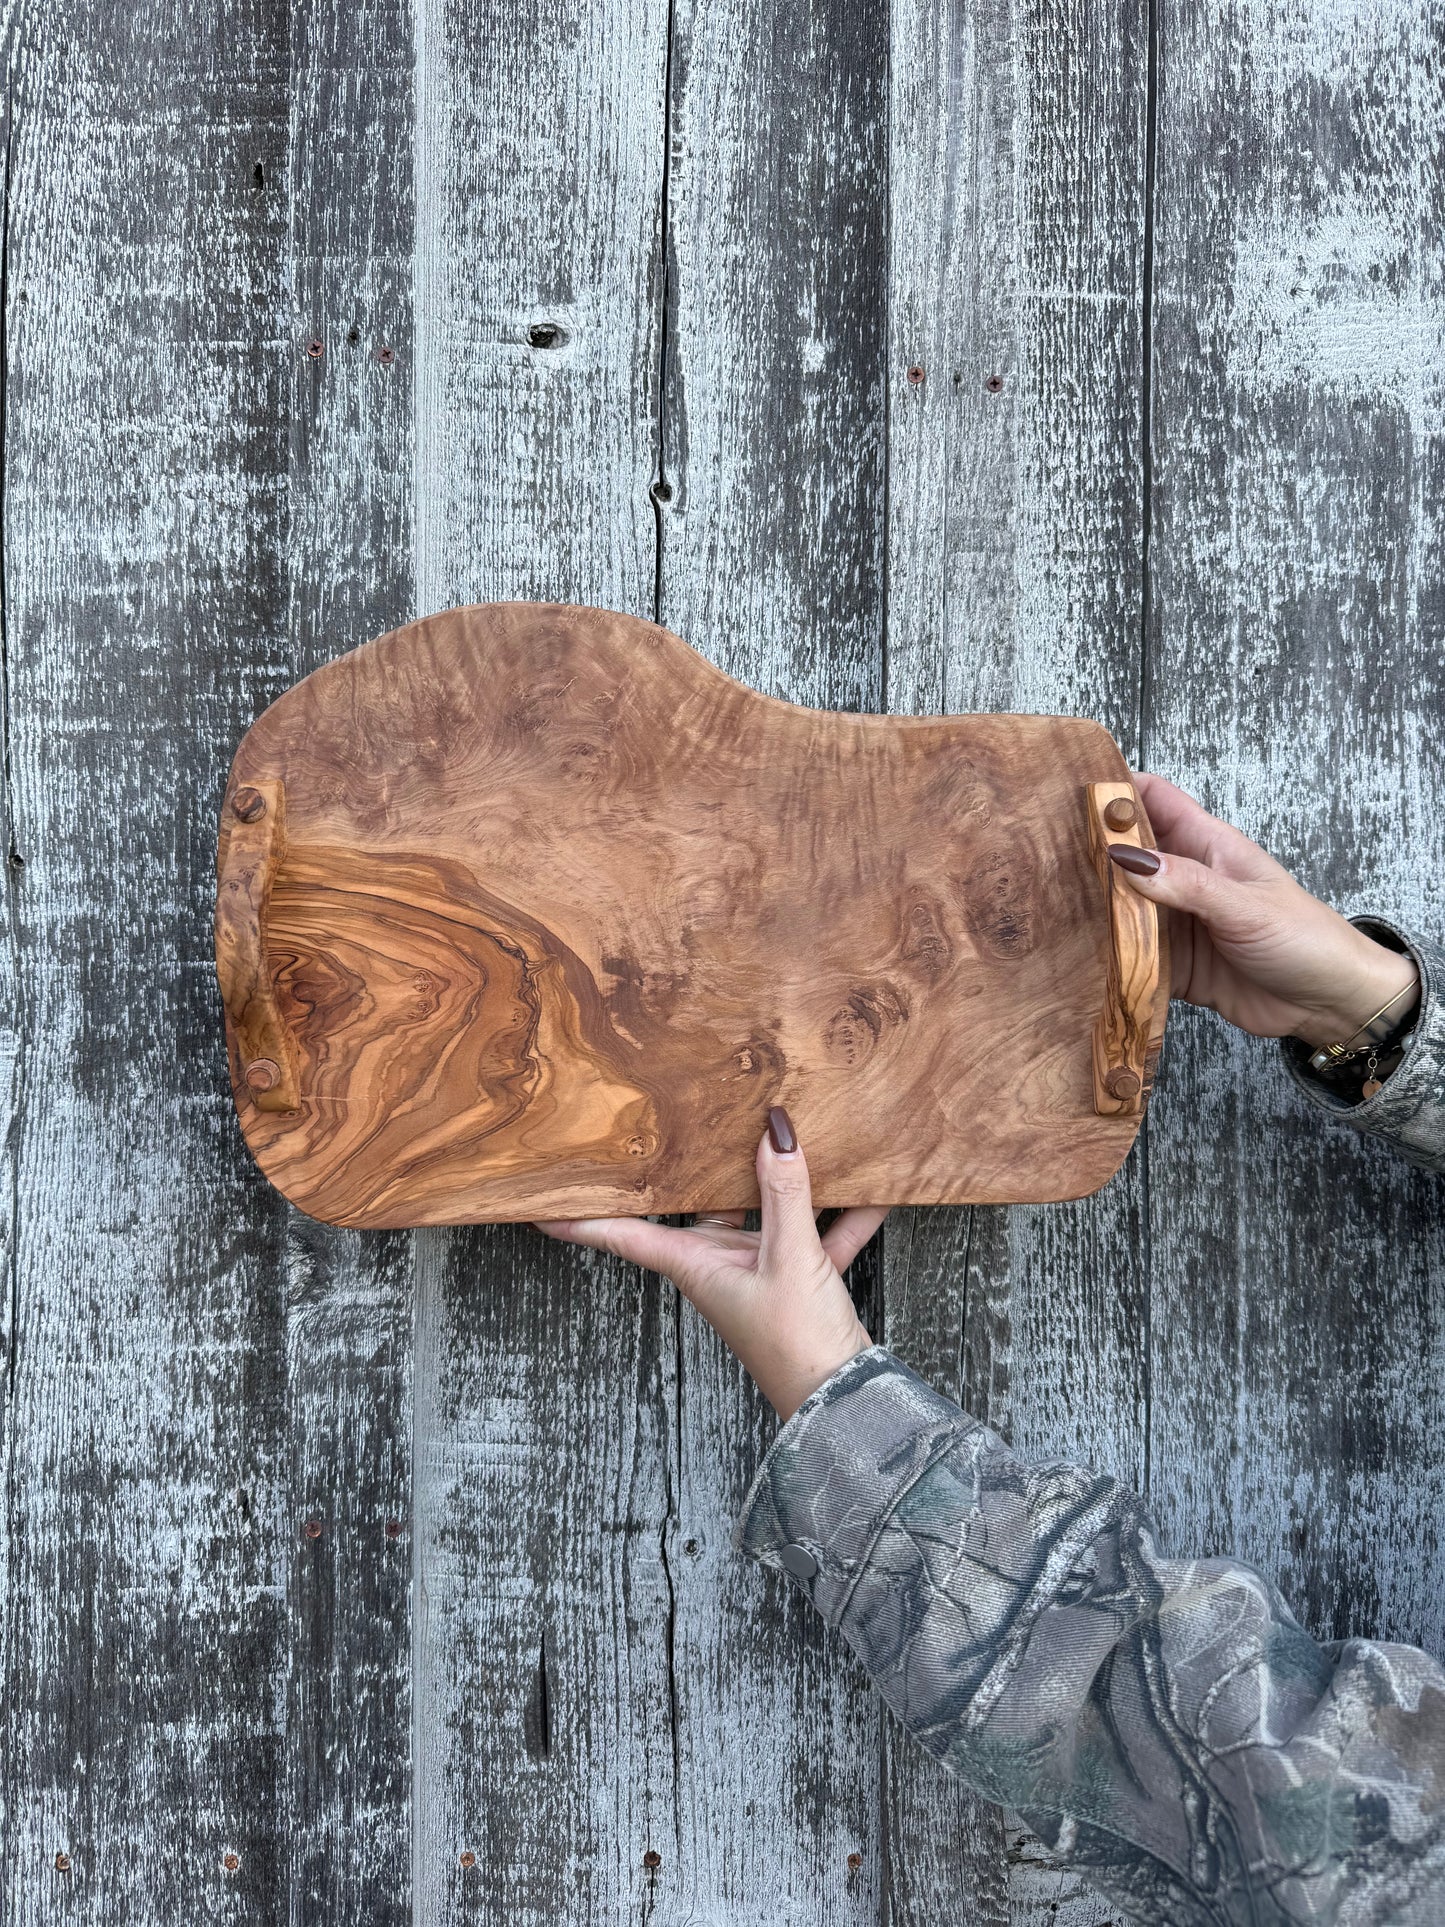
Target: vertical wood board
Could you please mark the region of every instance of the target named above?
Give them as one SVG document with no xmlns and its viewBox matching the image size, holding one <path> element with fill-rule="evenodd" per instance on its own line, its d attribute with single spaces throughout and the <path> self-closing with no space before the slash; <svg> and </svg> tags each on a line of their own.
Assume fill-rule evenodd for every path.
<svg viewBox="0 0 1445 1927">
<path fill-rule="evenodd" d="M 412 1921 L 411 1393 L 415 1255 L 410 1237 L 343 1235 L 290 1212 L 287 1239 L 288 1522 L 293 1537 L 289 1613 L 287 1836 L 292 1923 L 398 1923 Z M 290 375 L 287 576 L 289 681 L 415 614 L 413 510 L 413 45 L 411 9 L 389 0 L 355 9 L 299 0 L 292 6 L 289 138 L 276 184 L 289 198 L 287 370 Z"/>
<path fill-rule="evenodd" d="M 652 1914 L 661 1888 L 643 1856 L 658 1852 L 667 1878 L 675 1858 L 675 1759 L 670 1729 L 669 1431 L 675 1404 L 670 1303 L 657 1282 L 516 1228 L 418 1236 L 415 1384 L 414 1907 L 428 1927 L 480 1916 L 536 1925 Z M 652 501 L 667 27 L 664 7 L 552 0 L 482 16 L 449 0 L 424 0 L 416 11 L 414 331 L 415 593 L 420 608 L 515 597 L 585 602 L 650 615 L 655 569 Z"/>
<path fill-rule="evenodd" d="M 1324 898 L 1440 934 L 1445 610 L 1442 589 L 1442 94 L 1438 10 L 1313 8 L 1287 0 L 1240 0 L 1208 22 L 1172 4 L 1161 12 L 1149 748 L 1151 759 L 1260 841 Z M 1445 1422 L 1445 1218 L 1439 1181 L 1403 1165 L 1384 1147 L 1326 1127 L 1287 1083 L 1273 1053 L 1201 1015 L 1179 1026 L 1151 1134 L 1150 1240 L 1156 1264 L 1152 1446 L 1155 1508 L 1178 1552 L 1234 1551 L 1260 1564 L 1318 1636 L 1379 1635 L 1440 1649 L 1445 1637 L 1441 1464 Z"/>
<path fill-rule="evenodd" d="M 887 697 L 893 711 L 1018 709 L 1097 716 L 1136 754 L 1141 661 L 1143 237 L 1146 186 L 1147 20 L 1137 8 L 1085 9 L 1068 0 L 1011 0 L 979 10 L 928 0 L 893 0 L 890 74 L 890 269 Z M 1147 1149 L 1142 1140 L 1120 1174 L 1097 1197 L 1059 1208 L 897 1214 L 886 1232 L 886 1340 L 908 1362 L 1031 1455 L 1068 1454 L 1137 1483 L 1146 1467 L 1148 1257 L 1142 1241 Z M 981 1920 L 1090 1923 L 1100 1917 L 1096 1897 L 1044 1870 L 1036 1847 L 993 1808 L 951 1785 L 890 1725 L 886 1794 L 889 1836 L 907 1847 L 890 1885 L 890 1920 L 925 1923 L 953 1910 Z"/>
<path fill-rule="evenodd" d="M 885 110 L 886 39 L 882 18 L 834 0 L 803 13 L 770 0 L 678 1 L 672 15 L 665 243 L 667 275 L 658 502 L 658 618 L 731 674 L 763 691 L 825 708 L 881 708 Z M 783 1578 L 763 1573 L 734 1550 L 731 1531 L 776 1423 L 716 1336 L 684 1305 L 680 1329 L 672 1659 L 680 1813 L 679 1882 L 664 1892 L 658 1918 L 753 1927 L 877 1918 L 888 1867 L 878 1802 L 879 1705 L 859 1667 Z M 871 1261 L 855 1268 L 866 1293 Z"/>
<path fill-rule="evenodd" d="M 277 201 L 256 191 L 255 162 L 285 144 L 286 18 L 261 0 L 201 18 L 161 0 L 124 12 L 72 0 L 25 15 L 17 56 L 3 283 L 6 297 L 5 632 L 17 993 L 25 1019 L 16 1140 L 15 1348 L 9 1362 L 5 1696 L 9 1717 L 0 1879 L 7 1921 L 275 1921 L 286 1912 L 282 1788 L 286 1570 L 281 1208 L 241 1155 L 218 1048 L 210 921 L 215 806 L 232 744 L 281 664 L 281 393 L 275 335 L 281 239 Z"/>
</svg>

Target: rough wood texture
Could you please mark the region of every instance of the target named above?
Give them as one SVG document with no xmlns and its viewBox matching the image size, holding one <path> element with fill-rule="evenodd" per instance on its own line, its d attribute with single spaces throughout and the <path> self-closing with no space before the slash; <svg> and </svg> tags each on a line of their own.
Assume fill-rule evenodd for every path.
<svg viewBox="0 0 1445 1927">
<path fill-rule="evenodd" d="M 1445 357 L 1445 268 L 1437 241 L 1445 206 L 1440 141 L 1445 112 L 1438 9 L 1368 11 L 1250 0 L 1203 19 L 1171 4 L 1161 14 L 1148 755 L 1346 910 L 1388 914 L 1437 934 L 1445 927 L 1442 717 L 1445 712 Z M 1201 1014 L 1178 1026 L 1151 1122 L 1150 1244 L 1154 1255 L 1152 1465 L 1154 1500 L 1172 1546 L 1205 1552 L 1224 1546 L 1262 1564 L 1316 1635 L 1377 1634 L 1440 1650 L 1445 1640 L 1445 1542 L 1439 1466 L 1445 1429 L 1445 1187 L 1352 1134 L 1324 1131 L 1295 1098 L 1269 1054 Z"/>
<path fill-rule="evenodd" d="M 1132 1142 L 1162 983 L 1158 917 L 1095 850 L 1097 798 L 1132 795 L 1116 745 L 1096 724 L 1051 717 L 875 718 L 804 709 L 757 696 L 656 626 L 594 609 L 504 603 L 430 617 L 315 672 L 258 720 L 237 753 L 220 838 L 217 950 L 240 1117 L 261 1167 L 293 1202 L 325 1221 L 370 1227 L 755 1206 L 755 1145 L 769 1106 L 785 1102 L 807 1140 L 817 1204 L 1016 1200 L 1084 1195 L 1110 1177 Z"/>
<path fill-rule="evenodd" d="M 1083 6 L 1076 0 L 895 0 L 890 17 L 887 708 L 906 711 L 1001 709 L 1084 714 L 1102 719 L 1134 761 L 1141 671 L 1139 597 L 1144 488 L 1140 383 L 1146 195 L 1147 14 L 1140 8 Z M 1133 1158 L 1096 1199 L 1065 1209 L 896 1214 L 886 1230 L 886 1342 L 1025 1451 L 1070 1453 L 1134 1482 L 1146 1477 L 1149 1256 L 1141 1235 L 1153 1117 Z M 1106 1916 L 1075 1882 L 1045 1875 L 1036 1849 L 926 1768 L 890 1728 L 885 1793 L 888 1837 L 909 1842 L 910 1863 L 894 1877 L 888 1920 L 898 1927 L 929 1927 L 946 1917 L 1083 1927 Z"/>
<path fill-rule="evenodd" d="M 412 1343 L 414 1255 L 412 1238 L 329 1231 L 291 1212 L 287 1223 L 287 1487 L 290 1546 L 286 1825 L 292 1927 L 396 1927 L 412 1918 Z M 287 497 L 287 651 L 270 696 L 335 654 L 335 635 L 374 635 L 413 615 L 413 39 L 409 6 L 291 0 L 291 114 L 285 151 L 264 158 L 264 189 L 290 209 L 284 354 L 290 377 Z"/>
<path fill-rule="evenodd" d="M 214 983 L 206 966 L 214 873 L 200 824 L 216 810 L 232 737 L 267 697 L 285 616 L 280 587 L 285 351 L 275 334 L 285 209 L 254 187 L 255 163 L 285 143 L 285 15 L 253 0 L 217 11 L 152 0 L 127 10 L 72 0 L 25 12 L 15 61 L 4 256 L 6 745 L 19 1042 L 14 1152 L 13 1324 L 6 1376 L 6 1590 L 0 1912 L 14 1926 L 70 1921 L 275 1923 L 288 1915 L 284 1702 L 288 1660 L 282 1208 L 245 1166 L 228 1099 L 218 1102 Z"/>
</svg>

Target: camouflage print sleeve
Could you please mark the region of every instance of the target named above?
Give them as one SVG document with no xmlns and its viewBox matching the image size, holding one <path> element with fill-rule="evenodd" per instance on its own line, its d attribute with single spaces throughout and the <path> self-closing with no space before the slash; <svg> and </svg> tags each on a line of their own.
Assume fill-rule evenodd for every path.
<svg viewBox="0 0 1445 1927">
<path fill-rule="evenodd" d="M 1300 1629 L 1275 1587 L 1233 1559 L 1165 1559 L 1142 1501 L 1115 1481 L 1068 1462 L 1027 1463 L 880 1347 L 850 1360 L 785 1426 L 754 1482 L 737 1533 L 744 1551 L 790 1576 L 849 1641 L 904 1727 L 944 1766 L 985 1796 L 1020 1812 L 1060 1860 L 1086 1873 L 1133 1917 L 1159 1923 L 1424 1927 L 1445 1921 L 1445 1673 L 1420 1650 L 1363 1641 L 1321 1646 Z"/>
<path fill-rule="evenodd" d="M 1405 1160 L 1435 1171 L 1445 1170 L 1445 951 L 1430 942 L 1406 934 L 1384 918 L 1360 917 L 1351 920 L 1389 948 L 1409 951 L 1420 972 L 1421 998 L 1417 1023 L 1403 1058 L 1372 1098 L 1351 1103 L 1335 1093 L 1309 1068 L 1310 1047 L 1293 1038 L 1281 1039 L 1287 1069 L 1308 1099 L 1338 1120 L 1363 1133 L 1377 1135 L 1389 1142 Z"/>
</svg>

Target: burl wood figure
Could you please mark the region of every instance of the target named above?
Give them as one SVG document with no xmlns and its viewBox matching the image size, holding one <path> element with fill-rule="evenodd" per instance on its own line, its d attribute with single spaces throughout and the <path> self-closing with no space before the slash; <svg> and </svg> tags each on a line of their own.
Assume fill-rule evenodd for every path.
<svg viewBox="0 0 1445 1927">
<path fill-rule="evenodd" d="M 508 603 L 457 610 L 409 625 L 323 667 L 275 702 L 242 740 L 226 791 L 219 854 L 217 953 L 236 1101 L 247 1141 L 263 1172 L 301 1209 L 328 1222 L 367 1227 L 718 1209 L 756 1203 L 753 1159 L 769 1105 L 785 1103 L 797 1123 L 819 1204 L 1055 1201 L 1092 1192 L 1118 1168 L 1135 1137 L 1162 1039 L 1169 973 L 1155 910 L 1116 879 L 1103 843 L 1153 841 L 1122 756 L 1106 730 L 1088 720 L 990 715 L 928 719 L 815 712 L 748 691 L 657 625 L 588 608 Z"/>
</svg>

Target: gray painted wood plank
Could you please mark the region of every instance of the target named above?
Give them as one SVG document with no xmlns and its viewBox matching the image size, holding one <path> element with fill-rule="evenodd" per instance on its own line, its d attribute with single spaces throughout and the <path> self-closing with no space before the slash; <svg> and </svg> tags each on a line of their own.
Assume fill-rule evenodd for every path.
<svg viewBox="0 0 1445 1927">
<path fill-rule="evenodd" d="M 288 1490 L 294 1551 L 289 1595 L 288 1806 L 292 1922 L 388 1922 L 411 1920 L 411 1422 L 413 1239 L 339 1233 L 291 1213 L 288 1222 L 287 1312 Z M 297 676 L 415 614 L 412 470 L 413 43 L 408 9 L 341 9 L 313 0 L 292 6 L 289 152 L 275 186 L 289 195 L 290 395 L 287 570 L 291 674 Z"/>
<path fill-rule="evenodd" d="M 677 1805 L 668 1672 L 675 1340 L 670 1291 L 614 1263 L 548 1244 L 527 1227 L 419 1237 L 415 1399 L 415 1906 L 427 1926 L 482 1916 L 519 1924 L 666 1917 L 675 1880 Z M 664 152 L 665 6 L 551 0 L 480 17 L 448 0 L 426 0 L 417 12 L 415 335 L 416 593 L 420 607 L 512 596 L 578 600 L 650 615 L 656 573 L 652 481 L 661 266 L 659 228 Z"/>
<path fill-rule="evenodd" d="M 883 446 L 885 29 L 881 17 L 845 4 L 824 4 L 806 14 L 763 0 L 704 5 L 674 6 L 667 211 L 668 298 L 659 501 L 659 618 L 733 675 L 767 692 L 817 706 L 877 709 L 881 703 Z M 730 1536 L 748 1485 L 776 1428 L 715 1336 L 685 1307 L 682 1319 L 673 1652 L 681 1816 L 679 1885 L 663 1918 L 753 1927 L 876 1919 L 887 1869 L 878 1797 L 880 1703 L 849 1653 L 786 1584 L 765 1576 L 734 1552 Z"/>
<path fill-rule="evenodd" d="M 1098 716 L 1135 753 L 1140 679 L 1140 576 L 1143 515 L 1141 361 L 1147 51 L 1144 14 L 1128 7 L 1087 14 L 1055 0 L 1000 0 L 981 9 L 927 0 L 894 0 L 891 50 L 888 629 L 888 707 L 905 712 L 1015 710 Z M 886 1235 L 886 1341 L 908 1361 L 1029 1454 L 1070 1454 L 1130 1479 L 1143 1479 L 1147 1396 L 1147 1259 L 1141 1236 L 1145 1172 L 1143 1147 L 1099 1197 L 1061 1208 L 899 1214 Z M 1092 1922 L 1104 1917 L 1091 1893 L 1048 1872 L 1029 1837 L 914 1758 L 890 1728 L 886 1794 L 889 1835 L 908 1846 L 891 1891 L 891 1919 L 919 1923 L 952 1913 L 985 1920 Z"/>
<path fill-rule="evenodd" d="M 285 15 L 249 0 L 220 14 L 152 0 L 130 11 L 66 0 L 28 13 L 18 59 L 6 256 L 7 330 L 5 600 L 12 832 L 25 867 L 13 873 L 22 1040 L 17 1144 L 16 1345 L 11 1360 L 7 1517 L 12 1553 L 5 1613 L 6 1811 L 1 1882 L 8 1921 L 276 1921 L 286 1908 L 280 1789 L 285 1632 L 281 1205 L 249 1167 L 230 1111 L 211 954 L 215 814 L 231 746 L 283 661 L 280 541 L 284 356 L 276 335 L 282 222 L 252 181 L 256 156 L 285 144 Z"/>
<path fill-rule="evenodd" d="M 1352 12 L 1235 4 L 1204 21 L 1174 5 L 1161 12 L 1149 756 L 1260 840 L 1317 891 L 1351 910 L 1375 908 L 1437 935 L 1444 927 L 1441 713 L 1445 713 L 1445 602 L 1442 597 L 1442 125 L 1438 8 Z M 1445 1193 L 1371 1143 L 1323 1128 L 1288 1087 L 1271 1053 L 1201 1014 L 1178 1026 L 1151 1138 L 1151 1237 L 1156 1259 L 1152 1449 L 1155 1507 L 1175 1549 L 1230 1549 L 1259 1563 L 1319 1635 L 1378 1634 L 1441 1650 L 1445 1640 L 1442 1444 L 1445 1440 Z"/>
</svg>

